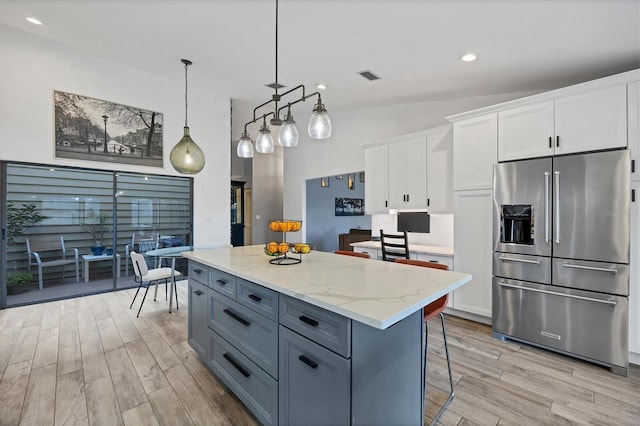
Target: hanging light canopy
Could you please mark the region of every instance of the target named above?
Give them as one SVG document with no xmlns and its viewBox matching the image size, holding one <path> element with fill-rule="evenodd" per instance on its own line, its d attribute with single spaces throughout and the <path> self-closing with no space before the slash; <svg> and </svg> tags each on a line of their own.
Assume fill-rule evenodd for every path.
<svg viewBox="0 0 640 426">
<path fill-rule="evenodd" d="M 307 95 L 305 86 L 301 84 L 281 94 L 277 93 L 279 87 L 278 80 L 278 0 L 276 0 L 275 51 L 275 81 L 274 88 L 275 92 L 269 100 L 256 107 L 253 112 L 253 119 L 244 125 L 244 129 L 237 148 L 237 155 L 242 158 L 253 158 L 254 150 L 251 138 L 247 130 L 248 125 L 256 122 L 262 118 L 263 122 L 255 142 L 256 144 L 255 150 L 261 153 L 272 153 L 274 146 L 270 130 L 266 123 L 266 117 L 272 116 L 269 123 L 273 126 L 282 126 L 278 136 L 278 144 L 284 147 L 294 147 L 298 145 L 298 129 L 291 113 L 291 106 L 304 101 L 317 95 L 317 101 L 308 124 L 308 134 L 313 139 L 325 139 L 331 137 L 331 123 L 326 109 L 322 103 L 320 92 L 314 92 Z M 286 96 L 301 90 L 299 97 L 288 102 L 283 106 L 279 108 L 279 102 Z M 256 111 L 274 102 L 273 111 L 259 115 Z M 280 113 L 284 108 L 288 108 L 284 121 L 280 117 Z"/>
<path fill-rule="evenodd" d="M 188 103 L 187 100 L 187 73 L 188 67 L 193 63 L 185 58 L 180 61 L 185 65 L 185 116 L 184 133 L 182 138 L 172 149 L 170 153 L 170 161 L 175 170 L 184 174 L 196 174 L 203 169 L 205 162 L 205 158 L 203 152 L 190 136 L 187 118 Z"/>
</svg>

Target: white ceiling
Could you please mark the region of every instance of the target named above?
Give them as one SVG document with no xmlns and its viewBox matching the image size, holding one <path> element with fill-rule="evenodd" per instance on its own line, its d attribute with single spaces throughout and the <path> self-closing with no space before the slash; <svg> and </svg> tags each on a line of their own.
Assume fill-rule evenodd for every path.
<svg viewBox="0 0 640 426">
<path fill-rule="evenodd" d="M 640 67 L 640 0 L 279 0 L 279 82 L 290 88 L 304 83 L 311 92 L 318 81 L 328 84 L 323 99 L 328 108 L 348 107 L 515 92 L 547 90 Z M 263 86 L 275 81 L 275 0 L 0 0 L 0 24 L 60 42 L 124 64 L 175 79 L 182 79 L 184 71 L 180 58 L 188 58 L 195 63 L 189 70 L 189 85 L 210 87 L 231 98 L 257 103 L 269 99 L 273 91 Z M 383 79 L 370 83 L 355 73 L 370 69 Z M 460 56 L 470 50 L 479 56 L 474 63 L 461 63 Z M 25 22 L 24 16 L 34 16 L 44 22 L 42 27 Z"/>
</svg>

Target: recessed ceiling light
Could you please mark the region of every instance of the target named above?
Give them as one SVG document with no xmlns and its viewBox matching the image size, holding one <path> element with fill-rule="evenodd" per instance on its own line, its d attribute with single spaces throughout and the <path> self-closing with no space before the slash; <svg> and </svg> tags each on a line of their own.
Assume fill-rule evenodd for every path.
<svg viewBox="0 0 640 426">
<path fill-rule="evenodd" d="M 31 23 L 35 25 L 43 25 L 43 23 L 41 21 L 34 17 L 25 17 L 26 20 Z"/>
<path fill-rule="evenodd" d="M 472 53 L 468 53 L 464 55 L 461 58 L 462 61 L 469 62 L 475 61 L 477 58 L 478 57 L 474 54 Z"/>
<path fill-rule="evenodd" d="M 325 90 L 327 87 L 326 85 L 322 83 L 318 83 L 316 86 L 317 89 L 321 90 Z"/>
</svg>

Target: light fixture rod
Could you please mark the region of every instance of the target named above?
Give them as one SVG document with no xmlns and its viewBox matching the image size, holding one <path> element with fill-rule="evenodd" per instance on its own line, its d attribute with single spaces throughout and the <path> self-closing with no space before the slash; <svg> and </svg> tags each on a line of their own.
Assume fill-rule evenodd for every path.
<svg viewBox="0 0 640 426">
<path fill-rule="evenodd" d="M 299 89 L 302 89 L 302 97 L 290 104 L 294 104 L 299 102 L 304 101 L 308 98 L 316 94 L 320 95 L 319 92 L 315 92 L 307 96 L 305 95 L 306 91 L 305 86 L 301 84 L 279 95 L 279 99 Z M 256 122 L 259 117 L 256 117 L 257 110 L 271 103 L 271 102 L 275 102 L 274 99 L 271 99 L 254 108 L 253 115 L 253 120 L 247 123 L 248 124 Z M 283 107 L 274 112 L 274 117 L 279 117 L 279 111 L 285 107 Z M 277 108 L 277 101 L 276 103 L 276 110 Z"/>
<path fill-rule="evenodd" d="M 256 118 L 256 117 L 251 121 L 247 122 L 244 126 L 244 130 L 245 132 L 247 131 L 247 127 L 248 125 L 256 122 L 260 119 L 261 119 L 265 120 L 267 116 L 272 115 L 276 116 L 274 111 L 270 111 L 270 112 L 263 114 L 263 115 Z"/>
<path fill-rule="evenodd" d="M 181 61 L 185 66 L 185 123 L 184 127 L 188 127 L 187 120 L 187 111 L 188 107 L 187 96 L 188 85 L 187 81 L 188 75 L 187 70 L 189 65 L 193 65 L 191 61 L 186 59 L 182 59 Z"/>
<path fill-rule="evenodd" d="M 278 117 L 280 112 L 280 111 L 297 103 L 302 102 L 311 97 L 317 95 L 321 100 L 321 96 L 320 92 L 317 91 L 312 93 L 307 96 L 303 95 L 302 97 L 292 102 L 289 102 L 288 105 L 282 106 L 282 107 L 278 109 Z M 304 85 L 303 87 L 302 85 L 303 89 L 304 91 Z"/>
</svg>

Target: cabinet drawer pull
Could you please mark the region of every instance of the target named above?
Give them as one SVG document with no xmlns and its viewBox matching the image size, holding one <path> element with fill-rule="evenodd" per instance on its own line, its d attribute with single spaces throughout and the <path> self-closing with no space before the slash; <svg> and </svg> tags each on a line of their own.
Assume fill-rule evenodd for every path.
<svg viewBox="0 0 640 426">
<path fill-rule="evenodd" d="M 261 302 L 262 298 L 258 296 L 253 294 L 249 294 L 248 297 L 256 302 Z"/>
<path fill-rule="evenodd" d="M 315 369 L 317 368 L 319 364 L 313 360 L 304 355 L 300 355 L 298 358 L 299 360 L 307 365 L 312 368 Z"/>
<path fill-rule="evenodd" d="M 318 325 L 318 321 L 315 320 L 304 315 L 299 316 L 299 320 L 305 323 L 314 327 L 317 327 Z"/>
<path fill-rule="evenodd" d="M 560 137 L 558 136 L 556 136 L 556 147 L 559 147 L 560 145 Z"/>
<path fill-rule="evenodd" d="M 248 327 L 250 326 L 250 322 L 246 320 L 237 314 L 228 309 L 224 309 L 223 312 L 245 326 Z"/>
<path fill-rule="evenodd" d="M 552 148 L 552 138 L 550 135 L 549 140 L 549 148 Z"/>
<path fill-rule="evenodd" d="M 227 281 L 222 279 L 218 279 L 217 281 L 216 279 L 216 283 L 217 283 L 222 286 L 225 286 L 227 283 Z"/>
<path fill-rule="evenodd" d="M 234 367 L 246 378 L 250 377 L 250 373 L 233 358 L 229 353 L 226 353 L 222 356 Z"/>
<path fill-rule="evenodd" d="M 195 267 L 193 268 L 193 272 L 194 272 L 198 274 L 202 274 L 201 273 L 205 272 L 205 271 L 199 268 Z"/>
<path fill-rule="evenodd" d="M 198 296 L 202 295 L 203 293 L 204 292 L 200 290 L 197 290 L 193 292 Z"/>
</svg>

